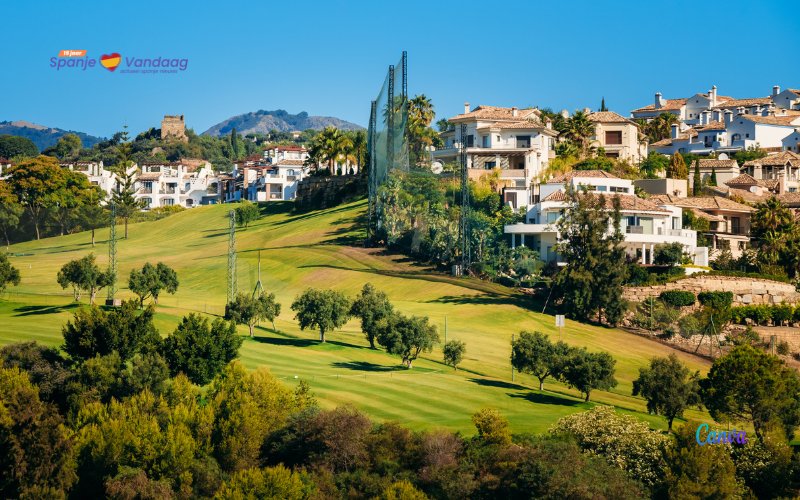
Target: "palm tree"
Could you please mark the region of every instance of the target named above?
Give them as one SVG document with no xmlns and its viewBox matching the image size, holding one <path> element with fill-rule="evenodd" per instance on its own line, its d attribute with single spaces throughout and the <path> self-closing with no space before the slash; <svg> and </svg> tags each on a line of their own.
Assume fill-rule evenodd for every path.
<svg viewBox="0 0 800 500">
<path fill-rule="evenodd" d="M 582 111 L 576 111 L 567 121 L 563 136 L 567 139 L 579 145 L 581 149 L 581 155 L 584 159 L 587 156 L 589 147 L 590 139 L 595 133 L 595 128 L 593 123 L 588 119 L 588 115 Z"/>
<path fill-rule="evenodd" d="M 366 131 L 362 130 L 359 130 L 348 133 L 352 145 L 351 152 L 359 172 L 361 172 L 361 168 L 365 161 L 367 150 L 367 140 Z"/>
<path fill-rule="evenodd" d="M 416 164 L 420 162 L 424 156 L 425 147 L 433 144 L 434 138 L 438 134 L 429 127 L 435 116 L 434 108 L 431 100 L 423 94 L 416 96 L 409 100 L 408 105 L 408 123 L 407 128 L 408 132 L 409 146 L 413 163 Z"/>
</svg>

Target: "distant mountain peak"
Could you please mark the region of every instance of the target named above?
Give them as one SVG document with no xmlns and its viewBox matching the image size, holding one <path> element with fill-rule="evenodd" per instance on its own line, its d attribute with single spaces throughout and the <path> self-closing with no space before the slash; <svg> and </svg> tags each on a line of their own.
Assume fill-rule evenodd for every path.
<svg viewBox="0 0 800 500">
<path fill-rule="evenodd" d="M 219 136 L 229 134 L 234 127 L 239 134 L 245 135 L 251 133 L 265 134 L 272 130 L 277 130 L 282 132 L 311 129 L 320 129 L 330 126 L 345 130 L 356 130 L 364 128 L 358 125 L 335 117 L 311 116 L 305 111 L 296 114 L 292 114 L 283 109 L 271 110 L 261 110 L 240 114 L 227 119 L 211 127 L 202 134 L 204 135 Z"/>
<path fill-rule="evenodd" d="M 41 151 L 56 144 L 61 137 L 69 133 L 76 134 L 81 140 L 84 147 L 89 148 L 95 144 L 104 140 L 104 138 L 94 136 L 81 132 L 50 127 L 23 120 L 18 120 L 14 121 L 0 121 L 0 135 L 10 135 L 24 137 L 30 139 L 37 147 Z"/>
</svg>

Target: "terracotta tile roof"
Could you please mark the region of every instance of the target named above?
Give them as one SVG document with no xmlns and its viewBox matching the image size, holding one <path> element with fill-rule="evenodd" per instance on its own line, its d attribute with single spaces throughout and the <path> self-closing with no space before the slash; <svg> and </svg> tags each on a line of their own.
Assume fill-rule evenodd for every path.
<svg viewBox="0 0 800 500">
<path fill-rule="evenodd" d="M 651 146 L 668 146 L 673 144 L 673 140 L 678 141 L 688 140 L 693 137 L 697 137 L 698 133 L 695 129 L 691 128 L 681 132 L 679 132 L 677 139 L 667 138 L 661 140 L 651 144 Z"/>
<path fill-rule="evenodd" d="M 143 162 L 139 163 L 139 166 L 178 166 L 182 164 L 179 162 L 171 162 L 167 161 L 165 162 Z"/>
<path fill-rule="evenodd" d="M 296 159 L 283 159 L 274 164 L 279 166 L 281 165 L 300 166 L 304 165 L 304 160 Z"/>
<path fill-rule="evenodd" d="M 587 193 L 586 196 L 602 196 L 604 200 L 606 209 L 613 210 L 614 199 L 620 200 L 620 210 L 627 212 L 645 212 L 670 213 L 670 211 L 661 207 L 650 199 L 645 199 L 634 195 L 612 194 Z"/>
<path fill-rule="evenodd" d="M 552 192 L 543 199 L 540 201 L 565 201 L 566 199 L 566 195 L 565 191 L 559 190 Z"/>
<path fill-rule="evenodd" d="M 601 170 L 574 170 L 554 177 L 547 183 L 562 183 L 570 181 L 576 177 L 597 178 L 610 178 L 617 179 L 620 178 L 608 172 Z"/>
<path fill-rule="evenodd" d="M 677 99 L 666 99 L 666 104 L 657 109 L 655 108 L 655 104 L 651 104 L 634 110 L 631 112 L 654 112 L 671 111 L 678 110 L 687 103 L 688 98 L 681 98 Z"/>
<path fill-rule="evenodd" d="M 745 173 L 744 173 L 724 183 L 727 185 L 730 186 L 736 185 L 739 186 L 754 186 L 760 183 L 753 177 Z"/>
<path fill-rule="evenodd" d="M 490 106 L 478 106 L 468 113 L 459 114 L 447 121 L 466 120 L 496 120 L 517 121 L 531 119 L 538 119 L 540 113 L 536 108 L 517 109 L 517 116 L 513 116 L 513 108 Z"/>
<path fill-rule="evenodd" d="M 717 222 L 725 221 L 724 217 L 706 213 L 698 209 L 694 208 L 687 208 L 691 212 L 697 217 L 707 220 Z"/>
<path fill-rule="evenodd" d="M 800 155 L 791 151 L 784 151 L 779 153 L 766 156 L 766 157 L 745 162 L 743 166 L 782 166 L 788 164 L 791 166 L 800 167 Z"/>
<path fill-rule="evenodd" d="M 709 186 L 705 188 L 716 195 L 732 199 L 737 198 L 742 200 L 747 203 L 758 203 L 764 200 L 768 196 L 773 195 L 768 190 L 764 189 L 754 192 L 748 190 L 730 187 L 726 185 L 719 186 Z"/>
<path fill-rule="evenodd" d="M 754 209 L 748 206 L 720 196 L 701 196 L 681 199 L 674 202 L 675 205 L 684 208 L 696 208 L 702 210 L 722 210 L 746 212 L 752 212 Z"/>
<path fill-rule="evenodd" d="M 784 116 L 771 116 L 749 115 L 739 115 L 737 118 L 759 123 L 771 125 L 775 125 L 790 126 L 800 124 L 800 116 L 793 114 L 788 114 Z"/>
<path fill-rule="evenodd" d="M 510 122 L 496 122 L 490 125 L 481 127 L 479 130 L 490 129 L 526 129 L 541 128 L 542 126 L 541 122 L 537 120 L 533 119 L 518 121 Z"/>
<path fill-rule="evenodd" d="M 629 119 L 622 116 L 617 113 L 610 111 L 591 112 L 587 117 L 589 121 L 603 123 L 625 123 L 636 124 Z"/>
<path fill-rule="evenodd" d="M 738 163 L 733 159 L 724 160 L 716 159 L 699 159 L 700 169 L 723 168 L 739 168 Z"/>
<path fill-rule="evenodd" d="M 726 126 L 723 122 L 717 121 L 712 121 L 704 125 L 695 128 L 699 131 L 710 130 L 725 130 Z"/>
<path fill-rule="evenodd" d="M 138 181 L 154 181 L 159 179 L 161 175 L 160 173 L 142 173 L 135 179 Z"/>
<path fill-rule="evenodd" d="M 793 89 L 789 88 L 791 89 L 785 89 L 787 90 L 799 96 L 800 96 L 800 89 Z"/>
<path fill-rule="evenodd" d="M 772 101 L 771 97 L 760 97 L 758 98 L 730 99 L 712 107 L 712 109 L 727 109 L 739 107 L 750 107 L 760 105 L 769 105 Z"/>
<path fill-rule="evenodd" d="M 775 197 L 784 204 L 795 207 L 800 206 L 800 192 L 788 192 L 780 194 Z"/>
<path fill-rule="evenodd" d="M 673 204 L 674 205 L 676 201 L 682 200 L 683 198 L 668 194 L 659 194 L 655 195 L 651 195 L 648 199 L 659 205 Z"/>
</svg>

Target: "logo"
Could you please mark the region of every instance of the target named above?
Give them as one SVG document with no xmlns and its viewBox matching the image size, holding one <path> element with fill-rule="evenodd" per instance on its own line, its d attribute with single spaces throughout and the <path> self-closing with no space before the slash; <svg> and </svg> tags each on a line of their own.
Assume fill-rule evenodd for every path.
<svg viewBox="0 0 800 500">
<path fill-rule="evenodd" d="M 700 446 L 718 444 L 729 444 L 733 443 L 742 444 L 746 444 L 747 442 L 746 432 L 741 430 L 720 431 L 714 430 L 709 430 L 709 425 L 706 423 L 701 423 L 696 430 L 696 441 Z M 701 437 L 703 430 L 705 433 L 705 437 Z"/>
<path fill-rule="evenodd" d="M 100 57 L 100 61 L 101 65 L 107 69 L 112 72 L 118 67 L 122 59 L 119 53 L 115 52 L 111 54 L 104 54 Z"/>
<path fill-rule="evenodd" d="M 57 57 L 50 57 L 49 66 L 57 71 L 78 69 L 85 71 L 96 66 L 104 68 L 111 72 L 115 72 L 123 74 L 177 74 L 187 70 L 189 62 L 188 58 L 168 57 L 164 56 L 152 57 L 123 56 L 116 51 L 109 54 L 103 54 L 98 58 L 87 57 L 87 50 L 60 50 Z"/>
</svg>

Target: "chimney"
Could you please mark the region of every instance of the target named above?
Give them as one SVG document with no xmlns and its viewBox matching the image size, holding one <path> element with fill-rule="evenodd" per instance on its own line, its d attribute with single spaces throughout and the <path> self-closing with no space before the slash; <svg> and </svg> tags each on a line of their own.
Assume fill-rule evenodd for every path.
<svg viewBox="0 0 800 500">
<path fill-rule="evenodd" d="M 737 106 L 737 116 L 745 114 L 745 109 L 743 106 L 739 106 L 738 108 Z"/>
<path fill-rule="evenodd" d="M 776 85 L 774 85 L 772 91 L 772 95 L 775 96 L 779 94 L 780 92 L 780 86 Z"/>
<path fill-rule="evenodd" d="M 662 95 L 660 92 L 656 92 L 655 95 L 655 100 L 654 104 L 656 109 L 658 109 L 662 107 L 663 106 L 663 102 Z"/>
<path fill-rule="evenodd" d="M 730 109 L 726 109 L 724 112 L 724 122 L 726 126 L 730 125 L 733 120 L 733 113 Z"/>
<path fill-rule="evenodd" d="M 518 108 L 514 107 L 511 108 L 511 113 L 512 117 L 517 117 L 518 115 Z"/>
<path fill-rule="evenodd" d="M 672 124 L 671 127 L 671 139 L 677 139 L 679 132 L 679 125 L 677 124 Z"/>
<path fill-rule="evenodd" d="M 710 104 L 713 108 L 717 103 L 717 88 L 714 84 L 709 92 L 709 96 Z"/>
<path fill-rule="evenodd" d="M 591 109 L 587 107 L 583 109 L 584 114 L 588 115 L 591 114 Z"/>
<path fill-rule="evenodd" d="M 470 112 L 470 106 L 469 102 L 465 102 L 464 105 L 464 114 L 466 114 Z"/>
<path fill-rule="evenodd" d="M 714 110 L 713 113 L 713 121 L 715 121 L 722 122 L 724 118 L 722 112 L 719 110 Z"/>
</svg>

